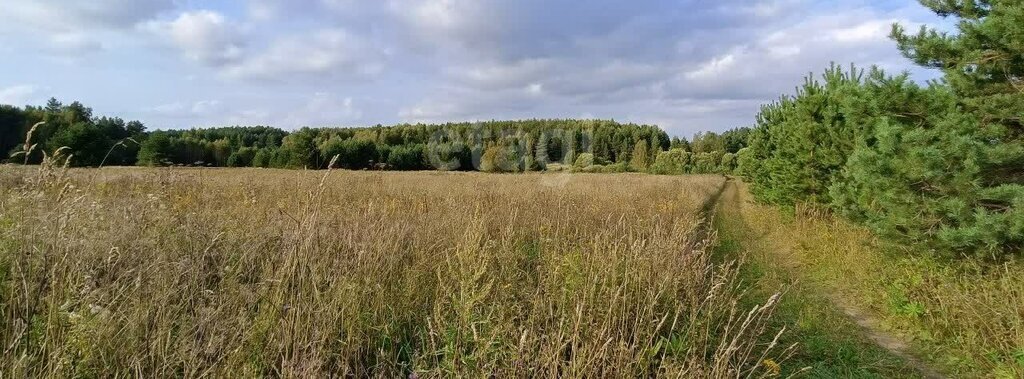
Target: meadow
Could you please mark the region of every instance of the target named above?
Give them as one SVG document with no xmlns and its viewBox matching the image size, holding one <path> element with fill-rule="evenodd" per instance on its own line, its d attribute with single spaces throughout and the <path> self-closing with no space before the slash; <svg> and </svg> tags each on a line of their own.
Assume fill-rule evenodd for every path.
<svg viewBox="0 0 1024 379">
<path fill-rule="evenodd" d="M 498 175 L 438 172 L 292 171 L 260 169 L 115 168 L 71 170 L 45 163 L 40 166 L 2 166 L 0 179 L 0 377 L 186 376 L 364 376 L 385 377 L 489 376 L 634 377 L 766 377 L 779 375 L 794 347 L 777 343 L 785 328 L 769 324 L 780 295 L 768 294 L 752 306 L 739 305 L 747 287 L 738 278 L 738 262 L 711 259 L 716 236 L 706 219 L 726 180 L 720 176 L 583 175 L 549 174 Z"/>
</svg>

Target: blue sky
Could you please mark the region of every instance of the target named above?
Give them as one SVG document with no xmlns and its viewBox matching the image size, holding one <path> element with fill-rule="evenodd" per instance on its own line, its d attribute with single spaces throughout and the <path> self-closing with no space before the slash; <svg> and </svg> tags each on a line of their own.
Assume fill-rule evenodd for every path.
<svg viewBox="0 0 1024 379">
<path fill-rule="evenodd" d="M 237 125 L 267 125 L 290 129 L 305 126 L 361 126 L 377 124 L 531 118 L 602 118 L 659 125 L 674 135 L 688 136 L 700 130 L 721 130 L 750 125 L 760 105 L 792 90 L 808 72 L 819 72 L 833 62 L 866 66 L 876 64 L 893 71 L 911 70 L 916 80 L 933 79 L 937 74 L 912 67 L 886 38 L 891 24 L 934 24 L 941 21 L 915 1 L 714 0 L 626 0 L 164 0 L 6 0 L 0 22 L 0 104 L 42 104 L 52 96 L 64 101 L 80 100 L 100 114 L 143 120 L 150 129 Z"/>
</svg>

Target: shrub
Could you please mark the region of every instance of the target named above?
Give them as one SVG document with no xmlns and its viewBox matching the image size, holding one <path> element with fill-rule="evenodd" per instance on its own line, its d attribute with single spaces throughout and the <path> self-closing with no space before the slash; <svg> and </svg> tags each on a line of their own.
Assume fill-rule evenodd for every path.
<svg viewBox="0 0 1024 379">
<path fill-rule="evenodd" d="M 480 162 L 480 171 L 494 173 L 510 173 L 523 171 L 522 161 L 514 148 L 503 145 L 494 145 L 485 149 Z"/>
<path fill-rule="evenodd" d="M 690 153 L 678 148 L 665 151 L 659 152 L 654 163 L 650 169 L 651 173 L 663 175 L 681 175 L 686 173 L 686 168 L 689 163 Z"/>
<path fill-rule="evenodd" d="M 425 152 L 424 145 L 418 144 L 417 145 L 401 146 L 391 148 L 387 157 L 386 162 L 390 168 L 397 170 L 421 170 L 426 169 L 425 160 Z"/>
<path fill-rule="evenodd" d="M 595 165 L 594 156 L 592 153 L 579 153 L 573 164 L 573 169 L 582 169 Z"/>
</svg>

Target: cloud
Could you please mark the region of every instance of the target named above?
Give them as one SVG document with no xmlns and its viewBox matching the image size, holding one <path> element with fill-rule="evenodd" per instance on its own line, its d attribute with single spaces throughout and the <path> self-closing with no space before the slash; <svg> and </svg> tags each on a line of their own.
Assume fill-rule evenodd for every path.
<svg viewBox="0 0 1024 379">
<path fill-rule="evenodd" d="M 17 106 L 21 106 L 35 102 L 40 99 L 38 95 L 39 90 L 36 86 L 28 85 L 15 85 L 8 87 L 0 87 L 0 104 L 4 104 Z"/>
<path fill-rule="evenodd" d="M 42 46 L 41 51 L 53 54 L 74 57 L 103 50 L 106 40 L 110 38 L 111 33 L 122 33 L 165 12 L 174 10 L 175 0 L 114 0 L 92 1 L 38 0 L 30 1 L 6 1 L 0 12 L 0 36 L 17 36 L 18 40 L 33 41 L 35 46 Z"/>
<path fill-rule="evenodd" d="M 174 9 L 174 0 L 115 0 L 91 1 L 36 0 L 11 2 L 3 7 L 8 17 L 23 23 L 51 30 L 65 31 L 76 30 L 84 28 L 130 28 L 136 24 L 150 19 L 162 12 Z"/>
<path fill-rule="evenodd" d="M 693 70 L 685 73 L 685 77 L 689 79 L 706 79 L 719 77 L 735 68 L 736 64 L 737 64 L 735 54 L 729 53 L 724 55 L 712 58 L 711 60 L 697 67 Z"/>
<path fill-rule="evenodd" d="M 356 107 L 353 97 L 340 97 L 334 94 L 325 92 L 318 92 L 309 97 L 303 106 L 287 115 L 282 119 L 281 123 L 292 127 L 307 126 L 340 126 L 361 120 L 363 115 L 361 110 Z"/>
<path fill-rule="evenodd" d="M 154 32 L 168 39 L 190 60 L 214 66 L 222 66 L 237 61 L 242 57 L 244 43 L 238 26 L 228 22 L 222 14 L 207 10 L 200 10 L 181 13 L 176 19 L 166 22 L 159 22 L 155 21 L 147 23 L 143 28 Z"/>
<path fill-rule="evenodd" d="M 100 51 L 105 48 L 102 43 L 89 37 L 88 35 L 78 32 L 63 32 L 51 35 L 48 41 L 47 47 L 52 52 L 66 55 L 76 57 Z"/>
<path fill-rule="evenodd" d="M 207 116 L 213 115 L 213 113 L 221 108 L 221 102 L 218 100 L 200 100 L 189 103 L 178 101 L 159 105 L 151 107 L 146 110 L 147 113 L 156 114 L 161 116 L 178 117 Z"/>
<path fill-rule="evenodd" d="M 391 4 L 414 5 L 405 17 L 410 26 L 452 59 L 446 73 L 451 78 L 424 99 L 401 109 L 398 116 L 404 120 L 484 119 L 502 116 L 540 116 L 569 117 L 580 114 L 620 117 L 627 114 L 633 121 L 658 120 L 668 129 L 678 131 L 697 126 L 717 130 L 750 124 L 760 105 L 792 90 L 808 72 L 822 72 L 833 61 L 843 65 L 854 61 L 863 67 L 874 63 L 897 71 L 910 67 L 886 36 L 892 22 L 911 24 L 914 14 L 903 9 L 885 10 L 871 7 L 841 6 L 814 9 L 797 0 L 786 0 L 758 3 L 727 1 L 703 7 L 696 3 L 683 14 L 659 1 L 640 2 L 638 6 L 619 9 L 618 20 L 598 18 L 590 22 L 574 23 L 537 13 L 559 14 L 580 11 L 583 16 L 602 8 L 603 1 L 581 5 L 552 0 L 550 9 L 538 9 L 530 0 L 512 5 L 481 1 L 465 7 L 457 0 L 395 1 Z M 524 15 L 528 26 L 486 23 L 494 13 L 507 20 Z M 533 33 L 557 29 L 551 33 Z"/>
<path fill-rule="evenodd" d="M 360 36 L 354 35 L 341 28 L 323 28 L 288 34 L 279 33 L 268 36 L 254 32 L 255 25 L 231 20 L 223 14 L 209 10 L 199 10 L 182 13 L 174 20 L 148 23 L 143 27 L 162 37 L 173 45 L 189 60 L 215 69 L 226 77 L 231 79 L 288 82 L 296 79 L 329 80 L 355 80 L 373 76 L 381 72 L 386 53 L 368 43 Z M 272 17 L 274 12 L 268 4 L 268 9 L 255 11 L 259 17 Z"/>
<path fill-rule="evenodd" d="M 383 71 L 383 52 L 373 48 L 355 36 L 342 29 L 324 29 L 305 34 L 283 37 L 274 41 L 265 50 L 253 53 L 224 68 L 224 72 L 231 77 L 268 80 L 285 80 L 302 77 L 341 79 L 357 79 L 373 76 Z"/>
<path fill-rule="evenodd" d="M 439 121 L 509 118 L 594 116 L 624 121 L 657 122 L 675 134 L 686 134 L 698 127 L 719 130 L 751 123 L 760 105 L 792 90 L 808 72 L 820 72 L 832 63 L 877 64 L 895 71 L 913 68 L 886 37 L 891 22 L 913 25 L 935 17 L 911 0 L 876 2 L 820 2 L 804 0 L 641 0 L 626 2 L 619 0 L 241 0 L 215 3 L 174 0 L 121 0 L 69 3 L 57 0 L 14 3 L 0 13 L 0 37 L 16 36 L 0 48 L 20 63 L 0 62 L 7 72 L 28 74 L 32 83 L 54 85 L 46 80 L 68 82 L 79 93 L 113 84 L 125 89 L 151 78 L 156 86 L 133 106 L 149 118 L 211 126 L 226 123 L 279 124 L 284 127 L 362 122 L 370 124 L 403 121 Z M 35 65 L 39 57 L 21 58 L 25 52 L 77 57 L 91 55 L 82 64 L 58 66 Z M 126 91 L 88 92 L 120 107 Z M 191 99 L 197 91 L 218 101 L 179 100 L 156 107 L 147 104 L 174 99 Z M 22 77 L 0 74 L 0 80 L 20 82 Z M 7 31 L 24 28 L 22 35 Z"/>
</svg>

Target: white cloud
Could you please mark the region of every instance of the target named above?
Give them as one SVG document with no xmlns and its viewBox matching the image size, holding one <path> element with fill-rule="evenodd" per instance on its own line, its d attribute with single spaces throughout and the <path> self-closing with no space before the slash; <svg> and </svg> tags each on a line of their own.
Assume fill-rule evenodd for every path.
<svg viewBox="0 0 1024 379">
<path fill-rule="evenodd" d="M 187 116 L 208 116 L 220 108 L 221 104 L 220 100 L 200 100 L 191 103 L 187 103 L 179 101 L 155 106 L 147 109 L 147 113 L 158 114 L 164 116 L 176 116 L 180 117 Z"/>
<path fill-rule="evenodd" d="M 344 29 L 336 28 L 325 28 L 284 35 L 273 33 L 269 36 L 252 32 L 253 25 L 234 22 L 220 13 L 208 10 L 183 12 L 174 20 L 163 22 L 150 22 L 145 27 L 168 40 L 179 49 L 184 56 L 190 60 L 216 69 L 226 77 L 236 79 L 286 82 L 299 78 L 320 80 L 327 79 L 360 79 L 373 76 L 382 71 L 385 52 L 372 46 Z"/>
<path fill-rule="evenodd" d="M 75 56 L 79 56 L 90 53 L 99 51 L 104 49 L 102 43 L 91 38 L 84 33 L 78 32 L 61 32 L 50 36 L 48 46 L 50 50 L 59 53 Z"/>
<path fill-rule="evenodd" d="M 736 57 L 732 52 L 719 57 L 714 57 L 709 61 L 693 70 L 687 72 L 685 76 L 689 79 L 706 79 L 718 77 L 734 68 L 736 61 Z"/>
<path fill-rule="evenodd" d="M 225 68 L 225 72 L 232 77 L 271 80 L 284 80 L 296 76 L 324 77 L 350 79 L 366 78 L 380 73 L 383 69 L 382 61 L 384 53 L 369 46 L 358 38 L 341 29 L 326 29 L 310 33 L 285 37 L 273 41 L 266 50 L 249 55 L 236 63 Z"/>
<path fill-rule="evenodd" d="M 204 10 L 208 3 L 188 0 L 112 0 L 106 1 L 28 0 L 11 2 L 0 9 L 0 51 L 10 58 L 0 62 L 0 82 L 68 85 L 72 93 L 87 93 L 100 100 L 175 125 L 270 124 L 285 127 L 364 122 L 436 121 L 532 117 L 571 117 L 583 114 L 630 121 L 657 121 L 674 132 L 696 127 L 721 129 L 751 122 L 760 104 L 792 90 L 808 72 L 821 72 L 830 62 L 876 64 L 898 70 L 912 67 L 885 37 L 891 22 L 923 21 L 928 12 L 920 7 L 895 9 L 865 1 L 809 4 L 806 0 L 640 0 L 627 2 L 619 0 L 243 0 Z M 92 52 L 82 64 L 54 66 L 52 55 L 80 57 Z M 28 86 L 4 88 L 1 99 L 25 100 Z M 151 79 L 145 75 L 161 75 L 151 80 L 155 89 L 132 92 L 135 83 Z M 161 98 L 188 99 L 153 107 Z M 173 49 L 151 49 L 156 39 Z M 196 92 L 217 100 L 194 100 Z M 160 91 L 158 97 L 146 95 L 145 91 Z M 183 59 L 167 59 L 168 51 Z M 355 96 L 336 93 L 341 88 Z"/>
<path fill-rule="evenodd" d="M 362 111 L 355 106 L 355 102 L 352 97 L 342 97 L 326 92 L 319 92 L 312 95 L 301 108 L 285 116 L 281 123 L 287 125 L 295 127 L 302 126 L 342 126 L 362 119 Z"/>
<path fill-rule="evenodd" d="M 832 30 L 828 34 L 829 38 L 838 42 L 845 43 L 863 43 L 883 41 L 888 42 L 888 35 L 894 22 L 900 22 L 897 20 L 868 20 L 848 27 Z M 902 24 L 907 26 L 907 22 L 903 20 Z"/>
<path fill-rule="evenodd" d="M 216 100 L 202 100 L 194 103 L 191 108 L 191 112 L 194 114 L 209 114 L 216 110 L 221 106 L 220 101 Z"/>
<path fill-rule="evenodd" d="M 76 60 L 86 54 L 101 51 L 107 45 L 114 45 L 132 35 L 123 33 L 174 8 L 175 0 L 114 0 L 92 1 L 42 0 L 16 1 L 12 0 L 0 4 L 0 37 L 9 38 L 3 44 L 23 43 L 46 53 Z"/>
<path fill-rule="evenodd" d="M 527 59 L 521 61 L 509 63 L 475 63 L 470 66 L 455 65 L 447 70 L 454 77 L 476 88 L 489 89 L 499 89 L 520 86 L 550 76 L 556 63 L 553 59 Z"/>
<path fill-rule="evenodd" d="M 9 105 L 22 106 L 34 102 L 39 99 L 38 93 L 39 91 L 37 87 L 30 85 L 15 85 L 13 86 L 0 88 L 0 104 L 5 104 Z"/>
<path fill-rule="evenodd" d="M 169 39 L 186 57 L 194 61 L 215 66 L 220 66 L 228 64 L 241 58 L 243 53 L 243 44 L 239 27 L 227 21 L 222 14 L 207 10 L 201 10 L 181 13 L 176 19 L 168 22 L 150 22 L 144 27 Z"/>
<path fill-rule="evenodd" d="M 415 29 L 449 43 L 436 45 L 446 54 L 473 64 L 451 64 L 448 69 L 451 80 L 399 111 L 399 117 L 406 121 L 433 121 L 518 117 L 571 116 L 584 113 L 616 118 L 626 115 L 633 121 L 656 120 L 675 132 L 692 128 L 720 129 L 750 124 L 760 105 L 792 90 L 808 72 L 821 73 L 833 61 L 843 64 L 855 62 L 862 67 L 877 63 L 885 67 L 911 68 L 886 35 L 892 22 L 909 23 L 907 10 L 882 11 L 872 7 L 842 7 L 820 11 L 801 9 L 790 15 L 796 0 L 777 0 L 753 5 L 730 3 L 716 7 L 720 14 L 697 9 L 693 12 L 708 20 L 696 20 L 679 34 L 671 27 L 660 28 L 658 15 L 638 16 L 645 22 L 630 23 L 638 15 L 623 13 L 621 23 L 612 29 L 636 32 L 628 39 L 617 33 L 594 33 L 572 23 L 563 26 L 572 37 L 563 41 L 518 30 L 475 24 L 473 15 L 489 13 L 486 9 L 456 7 L 457 1 L 441 0 L 415 3 L 430 7 L 409 13 Z M 498 49 L 516 45 L 516 38 L 526 38 L 534 47 L 527 57 L 473 50 L 477 38 L 491 42 L 488 46 Z M 667 13 L 668 25 L 676 25 L 690 16 Z M 647 50 L 635 41 L 648 36 L 643 45 L 670 46 L 656 51 Z M 551 43 L 557 43 L 558 49 L 544 48 Z M 502 17 L 511 18 L 521 14 L 513 12 Z M 540 14 L 527 18 L 547 20 Z M 560 15 L 556 5 L 548 11 Z M 491 4 L 483 0 L 477 7 Z M 557 16 L 551 22 L 562 22 Z M 740 12 L 725 12 L 742 8 Z"/>
</svg>

